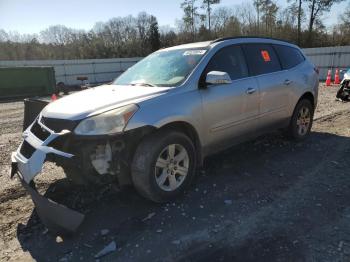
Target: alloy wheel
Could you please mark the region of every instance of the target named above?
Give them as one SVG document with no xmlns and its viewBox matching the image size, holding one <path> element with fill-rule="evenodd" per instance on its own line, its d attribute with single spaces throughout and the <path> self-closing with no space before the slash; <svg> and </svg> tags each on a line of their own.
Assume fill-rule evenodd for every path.
<svg viewBox="0 0 350 262">
<path fill-rule="evenodd" d="M 155 166 L 155 175 L 156 181 L 158 185 L 162 190 L 167 191 L 174 191 L 180 187 L 180 186 L 185 180 L 189 170 L 189 165 L 190 159 L 187 150 L 182 145 L 178 144 L 170 144 L 162 150 L 160 154 L 157 159 Z"/>
<path fill-rule="evenodd" d="M 303 136 L 307 134 L 311 121 L 311 113 L 308 107 L 302 106 L 304 107 L 301 107 L 298 113 L 297 121 L 296 126 L 297 124 L 297 131 L 300 136 Z"/>
</svg>

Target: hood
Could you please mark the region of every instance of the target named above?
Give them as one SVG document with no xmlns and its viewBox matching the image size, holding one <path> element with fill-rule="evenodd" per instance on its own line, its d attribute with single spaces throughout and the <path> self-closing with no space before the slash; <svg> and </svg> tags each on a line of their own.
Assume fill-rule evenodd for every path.
<svg viewBox="0 0 350 262">
<path fill-rule="evenodd" d="M 55 101 L 46 106 L 42 112 L 43 117 L 54 118 L 76 120 L 82 119 L 97 111 L 107 110 L 142 101 L 164 94 L 169 88 L 160 87 L 138 86 L 101 85 L 103 86 L 95 87 L 66 96 Z"/>
</svg>

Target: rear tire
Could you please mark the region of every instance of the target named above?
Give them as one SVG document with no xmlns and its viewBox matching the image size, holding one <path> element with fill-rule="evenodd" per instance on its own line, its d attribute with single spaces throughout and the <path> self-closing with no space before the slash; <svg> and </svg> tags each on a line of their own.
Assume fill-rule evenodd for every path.
<svg viewBox="0 0 350 262">
<path fill-rule="evenodd" d="M 312 127 L 313 121 L 314 111 L 314 107 L 309 99 L 301 99 L 297 104 L 294 110 L 287 132 L 288 137 L 294 140 L 300 141 L 306 138 L 309 134 Z"/>
<path fill-rule="evenodd" d="M 176 131 L 166 130 L 161 130 L 145 138 L 140 144 L 136 150 L 131 167 L 132 180 L 137 191 L 143 196 L 155 202 L 166 202 L 174 198 L 183 192 L 185 188 L 189 186 L 195 173 L 196 161 L 196 157 L 195 148 L 192 141 L 184 134 Z"/>
</svg>

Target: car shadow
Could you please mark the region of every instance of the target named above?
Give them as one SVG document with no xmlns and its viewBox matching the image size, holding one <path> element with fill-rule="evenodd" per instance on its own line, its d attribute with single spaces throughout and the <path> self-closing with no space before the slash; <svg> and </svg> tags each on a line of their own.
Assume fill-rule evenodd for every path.
<svg viewBox="0 0 350 262">
<path fill-rule="evenodd" d="M 248 218 L 260 210 L 274 203 L 279 196 L 292 189 L 308 173 L 301 170 L 313 170 L 318 162 L 326 158 L 325 152 L 330 152 L 332 148 L 343 144 L 350 145 L 350 138 L 328 133 L 312 132 L 309 138 L 302 142 L 294 142 L 286 140 L 280 135 L 272 134 L 234 147 L 206 159 L 204 166 L 199 172 L 195 182 L 187 192 L 172 203 L 166 204 L 155 204 L 139 196 L 132 187 L 119 193 L 110 186 L 86 189 L 72 185 L 65 179 L 57 181 L 50 186 L 45 195 L 49 198 L 86 214 L 85 220 L 76 234 L 69 236 L 55 236 L 45 230 L 34 210 L 26 225 L 19 224 L 17 228 L 17 236 L 23 250 L 28 251 L 35 260 L 40 261 L 57 260 L 64 257 L 70 260 L 93 260 L 94 255 L 109 242 L 116 240 L 121 255 L 137 238 L 138 242 L 146 236 L 151 236 L 155 245 L 162 245 L 162 240 L 157 241 L 157 230 L 166 219 L 172 223 L 172 235 L 186 233 L 182 227 L 182 216 L 187 217 L 184 213 L 193 213 L 192 218 L 220 213 L 233 220 L 244 215 Z M 200 261 L 202 257 L 206 261 L 212 261 L 221 254 L 224 262 L 236 257 L 237 261 L 252 261 L 257 259 L 262 249 L 267 252 L 266 257 L 275 260 L 287 258 L 296 261 L 302 261 L 304 257 L 304 249 L 293 244 L 293 228 L 273 230 L 279 233 L 274 236 L 264 236 L 253 245 L 249 240 L 252 236 L 248 235 L 247 240 L 233 246 L 218 240 L 219 246 L 215 250 L 202 247 L 194 253 L 190 243 L 184 248 L 182 254 L 172 256 L 182 261 Z M 221 205 L 226 198 L 234 198 L 237 203 L 227 215 Z M 190 230 L 208 227 L 207 220 L 189 222 Z M 278 249 L 282 242 L 291 247 L 289 257 L 282 255 Z M 336 168 L 341 168 L 338 159 L 332 159 Z M 331 209 L 333 205 L 328 201 L 321 204 Z M 159 252 L 169 252 L 164 244 L 164 250 L 158 248 Z M 182 211 L 169 210 L 173 206 Z M 203 202 L 208 209 L 199 207 Z M 163 235 L 164 240 L 171 236 Z M 328 218 L 337 219 L 330 214 Z M 137 260 L 143 260 L 141 256 Z"/>
</svg>

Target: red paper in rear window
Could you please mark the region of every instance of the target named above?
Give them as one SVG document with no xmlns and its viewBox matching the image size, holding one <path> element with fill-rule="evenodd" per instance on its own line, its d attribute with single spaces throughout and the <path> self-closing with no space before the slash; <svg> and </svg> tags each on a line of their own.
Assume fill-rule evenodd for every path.
<svg viewBox="0 0 350 262">
<path fill-rule="evenodd" d="M 271 61 L 270 56 L 268 52 L 269 51 L 263 50 L 262 49 L 261 54 L 265 62 L 270 62 Z"/>
</svg>

